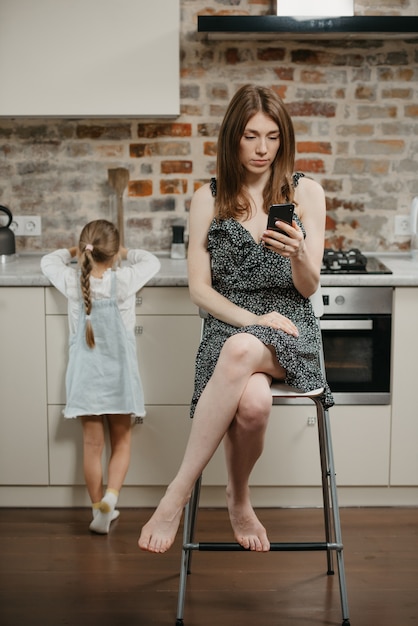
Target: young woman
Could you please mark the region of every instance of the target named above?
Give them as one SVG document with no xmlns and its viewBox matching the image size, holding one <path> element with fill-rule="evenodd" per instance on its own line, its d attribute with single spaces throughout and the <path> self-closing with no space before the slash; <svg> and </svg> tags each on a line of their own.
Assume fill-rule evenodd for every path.
<svg viewBox="0 0 418 626">
<path fill-rule="evenodd" d="M 319 337 L 309 298 L 318 288 L 324 246 L 325 206 L 324 192 L 319 184 L 294 172 L 295 139 L 292 123 L 283 103 L 273 90 L 246 84 L 231 100 L 219 132 L 217 167 L 217 177 L 196 192 L 191 202 L 188 257 L 190 294 L 193 301 L 209 313 L 196 362 L 195 392 L 192 402 L 192 429 L 181 466 L 152 517 L 142 530 L 138 547 L 153 552 L 165 552 L 173 543 L 185 504 L 196 481 L 221 441 L 224 440 L 228 473 L 227 500 L 231 524 L 236 539 L 244 548 L 266 552 L 270 546 L 266 531 L 254 512 L 250 500 L 248 481 L 252 470 L 263 449 L 264 436 L 272 405 L 270 387 L 272 379 L 280 379 L 305 391 L 320 387 L 325 387 L 324 405 L 333 405 L 331 393 L 322 376 L 318 361 Z M 266 229 L 269 205 L 285 202 L 295 203 L 295 214 L 291 226 L 277 221 L 284 233 Z"/>
<path fill-rule="evenodd" d="M 66 376 L 67 403 L 64 412 L 64 418 L 81 418 L 83 429 L 84 453 L 84 471 L 87 488 L 92 504 L 93 516 L 89 529 L 100 534 L 108 533 L 111 522 L 120 515 L 115 506 L 129 466 L 132 423 L 145 414 L 143 392 L 139 374 L 134 332 L 135 318 L 135 293 L 159 271 L 160 263 L 154 255 L 143 250 L 127 250 L 119 246 L 119 232 L 113 224 L 105 220 L 95 220 L 82 229 L 78 247 L 58 250 L 42 257 L 41 269 L 54 286 L 68 298 L 68 306 L 70 333 L 68 366 Z M 107 491 L 103 494 L 102 454 L 105 441 L 105 417 L 108 424 L 111 448 L 108 470 Z M 129 260 L 126 267 L 117 267 L 120 258 Z M 74 256 L 78 256 L 78 266 L 69 264 Z"/>
</svg>

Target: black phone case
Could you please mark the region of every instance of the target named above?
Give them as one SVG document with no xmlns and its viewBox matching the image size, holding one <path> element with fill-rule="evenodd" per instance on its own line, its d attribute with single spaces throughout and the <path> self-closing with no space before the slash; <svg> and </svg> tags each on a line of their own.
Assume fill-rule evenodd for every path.
<svg viewBox="0 0 418 626">
<path fill-rule="evenodd" d="M 283 221 L 291 225 L 292 224 L 294 209 L 294 204 L 290 203 L 283 204 L 277 204 L 270 206 L 268 216 L 267 229 L 273 230 L 281 233 L 286 234 L 280 228 L 276 227 L 275 222 L 279 220 Z"/>
</svg>

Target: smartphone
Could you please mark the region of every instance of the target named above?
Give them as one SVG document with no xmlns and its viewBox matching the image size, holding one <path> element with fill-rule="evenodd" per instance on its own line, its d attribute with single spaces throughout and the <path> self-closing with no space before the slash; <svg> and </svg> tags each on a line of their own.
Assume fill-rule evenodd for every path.
<svg viewBox="0 0 418 626">
<path fill-rule="evenodd" d="M 291 203 L 285 203 L 283 204 L 275 204 L 270 207 L 268 216 L 267 229 L 273 230 L 284 234 L 286 233 L 276 226 L 275 222 L 279 220 L 283 221 L 291 225 L 292 223 L 295 205 Z"/>
</svg>

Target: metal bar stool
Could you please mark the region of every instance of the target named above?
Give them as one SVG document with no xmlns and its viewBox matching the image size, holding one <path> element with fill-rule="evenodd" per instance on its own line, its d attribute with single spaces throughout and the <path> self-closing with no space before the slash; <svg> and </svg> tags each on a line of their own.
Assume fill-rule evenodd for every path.
<svg viewBox="0 0 418 626">
<path fill-rule="evenodd" d="M 333 562 L 333 551 L 336 555 L 342 618 L 342 626 L 350 626 L 340 520 L 329 414 L 324 408 L 321 401 L 322 388 L 304 393 L 285 384 L 275 383 L 271 385 L 272 405 L 279 404 L 281 399 L 306 398 L 312 401 L 316 406 L 322 487 L 325 541 L 307 542 L 273 542 L 270 547 L 270 551 L 325 551 L 327 560 L 327 575 L 334 575 Z M 176 626 L 183 626 L 183 622 L 187 577 L 190 573 L 191 555 L 193 551 L 247 551 L 237 542 L 195 542 L 195 531 L 200 495 L 202 476 L 196 482 L 190 499 L 184 510 L 183 541 L 177 611 Z M 320 318 L 323 314 L 323 305 L 321 292 L 319 288 L 311 298 L 316 321 L 320 329 Z M 320 367 L 325 372 L 323 349 L 320 345 Z M 205 312 L 200 313 L 204 325 Z"/>
</svg>

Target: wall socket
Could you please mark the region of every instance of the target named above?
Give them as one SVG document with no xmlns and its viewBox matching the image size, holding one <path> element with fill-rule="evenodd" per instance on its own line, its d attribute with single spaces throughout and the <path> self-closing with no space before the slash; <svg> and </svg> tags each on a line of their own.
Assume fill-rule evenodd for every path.
<svg viewBox="0 0 418 626">
<path fill-rule="evenodd" d="M 30 216 L 22 216 L 13 216 L 13 220 L 10 226 L 16 236 L 41 236 L 41 217 L 32 215 Z"/>
<path fill-rule="evenodd" d="M 411 224 L 409 215 L 396 215 L 395 218 L 395 228 L 394 232 L 395 236 L 407 236 L 411 235 Z"/>
</svg>

